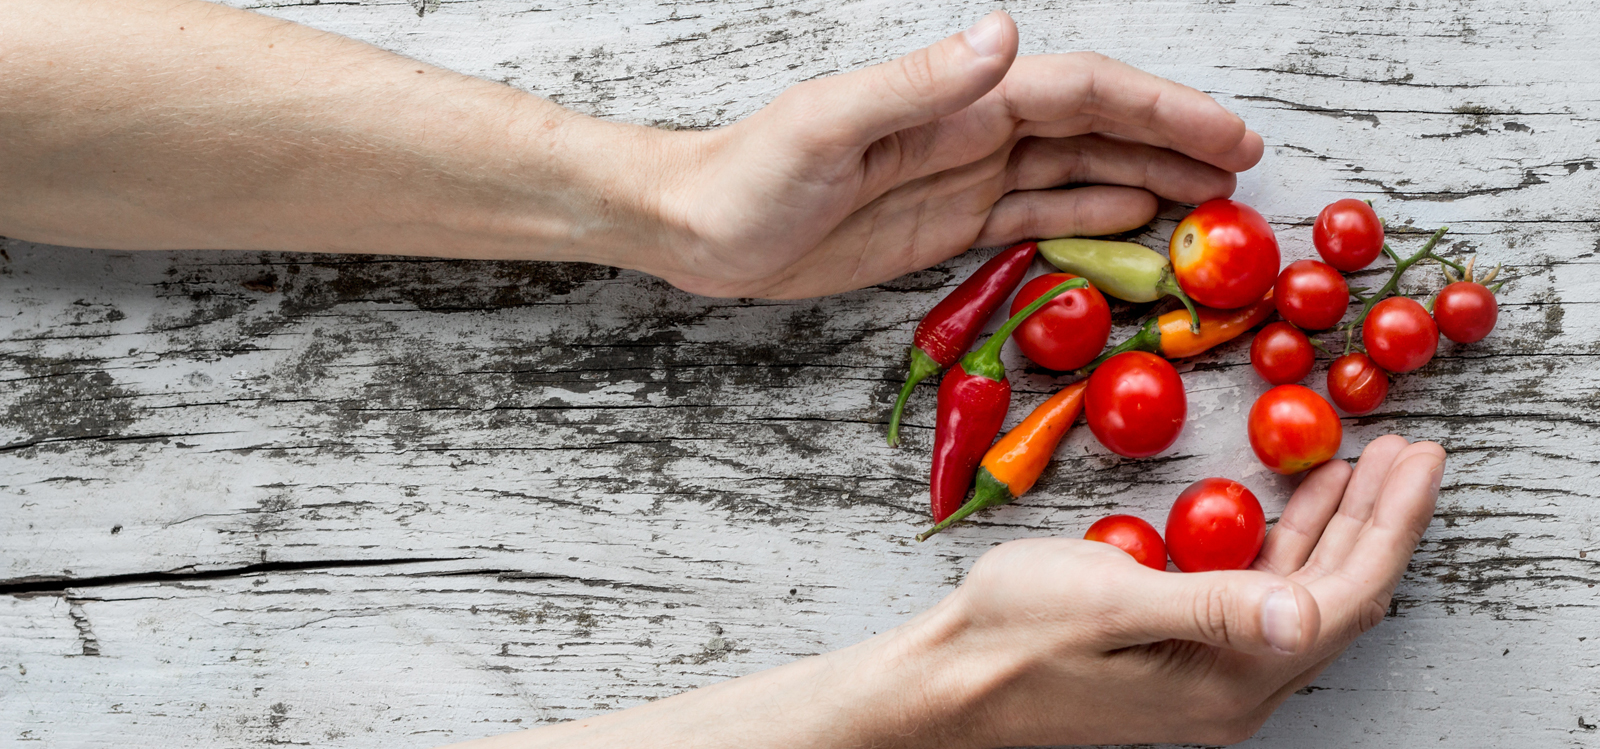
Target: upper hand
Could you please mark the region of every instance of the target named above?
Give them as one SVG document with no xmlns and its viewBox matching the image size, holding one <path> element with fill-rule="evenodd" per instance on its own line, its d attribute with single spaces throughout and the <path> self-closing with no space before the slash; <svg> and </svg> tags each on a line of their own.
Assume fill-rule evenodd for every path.
<svg viewBox="0 0 1600 749">
<path fill-rule="evenodd" d="M 1389 436 L 1371 442 L 1354 470 L 1339 460 L 1312 471 L 1291 499 L 1250 571 L 1179 574 L 1150 570 L 1110 545 L 1085 541 L 1041 539 L 1004 544 L 982 557 L 960 589 L 919 622 L 925 630 L 941 632 L 934 662 L 945 663 L 966 697 L 956 700 L 969 720 L 960 737 L 978 746 L 1166 742 L 1224 744 L 1247 739 L 1288 696 L 1307 685 L 1359 635 L 1383 620 L 1396 585 L 1432 516 L 1445 456 L 1439 445 Z"/>
<path fill-rule="evenodd" d="M 864 287 L 944 261 L 972 246 L 999 245 L 1034 237 L 1107 234 L 1134 229 L 1152 220 L 1160 197 L 1193 204 L 1233 193 L 1236 172 L 1251 168 L 1262 156 L 1263 140 L 1207 95 L 1092 53 L 1016 58 L 1017 30 L 1009 17 L 997 10 L 971 29 L 889 63 L 794 86 L 757 114 L 722 130 L 667 139 L 676 153 L 662 161 L 665 177 L 657 209 L 668 228 L 667 251 L 638 266 L 692 292 L 722 296 L 807 297 Z M 1051 189 L 1068 184 L 1090 184 L 1070 190 Z"/>
</svg>

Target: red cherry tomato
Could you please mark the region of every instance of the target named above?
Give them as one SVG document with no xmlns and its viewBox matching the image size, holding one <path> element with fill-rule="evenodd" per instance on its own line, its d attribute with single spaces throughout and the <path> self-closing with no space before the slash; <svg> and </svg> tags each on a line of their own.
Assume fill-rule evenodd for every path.
<svg viewBox="0 0 1600 749">
<path fill-rule="evenodd" d="M 1166 527 L 1167 551 L 1176 567 L 1185 572 L 1245 569 L 1254 561 L 1263 544 L 1266 530 L 1263 510 L 1253 493 L 1236 481 L 1220 478 L 1207 478 L 1194 483 L 1181 493 L 1170 511 Z"/>
<path fill-rule="evenodd" d="M 1167 558 L 1165 547 L 1161 537 L 1151 524 L 1140 518 L 1128 515 L 1113 515 L 1101 519 L 1090 526 L 1084 537 L 1088 540 L 1108 543 L 1133 556 L 1137 562 L 1153 569 L 1165 571 Z"/>
<path fill-rule="evenodd" d="M 1264 465 L 1275 472 L 1286 475 L 1297 473 L 1316 466 L 1332 458 L 1337 451 L 1342 438 L 1342 428 L 1338 415 L 1327 401 L 1310 389 L 1300 385 L 1289 384 L 1275 387 L 1260 396 L 1252 407 L 1248 419 L 1248 435 L 1252 448 Z"/>
<path fill-rule="evenodd" d="M 1494 328 L 1498 315 L 1498 305 L 1493 293 L 1480 283 L 1461 281 L 1448 285 L 1440 291 L 1435 301 L 1433 316 L 1441 333 L 1450 340 L 1460 343 L 1474 343 L 1486 337 Z"/>
<path fill-rule="evenodd" d="M 1389 389 L 1389 376 L 1368 356 L 1357 351 L 1338 357 L 1330 366 L 1327 378 L 1327 388 L 1334 404 L 1347 413 L 1358 416 L 1372 412 L 1384 401 Z"/>
<path fill-rule="evenodd" d="M 1315 357 L 1313 348 L 1306 335 L 1288 323 L 1279 321 L 1265 326 L 1253 339 L 1250 349 L 1250 358 L 1252 366 L 1263 379 L 1275 386 L 1302 381 L 1314 366 Z"/>
<path fill-rule="evenodd" d="M 1115 355 L 1100 365 L 1089 378 L 1085 394 L 1086 419 L 1093 434 L 1109 450 L 1125 457 L 1142 458 L 1157 454 L 1171 446 L 1180 434 L 1186 415 L 1186 398 L 1181 380 L 1175 368 L 1166 360 L 1148 352 L 1132 351 Z"/>
<path fill-rule="evenodd" d="M 1324 330 L 1337 325 L 1346 312 L 1350 299 L 1348 286 L 1343 276 L 1330 265 L 1316 260 L 1301 260 L 1290 264 L 1278 275 L 1274 288 L 1275 307 L 1283 319 L 1306 330 Z"/>
<path fill-rule="evenodd" d="M 1319 213 L 1313 228 L 1313 243 L 1324 261 L 1338 270 L 1350 272 L 1365 268 L 1380 254 L 1384 241 L 1384 226 L 1370 205 L 1357 199 L 1342 199 L 1327 206 Z"/>
<path fill-rule="evenodd" d="M 1273 285 L 1279 270 L 1279 248 L 1272 228 L 1258 212 L 1243 203 L 1225 199 L 1215 199 L 1200 205 L 1177 226 L 1170 241 L 1170 258 L 1175 276 L 1181 288 L 1197 303 L 1216 308 L 1231 309 L 1245 306 L 1259 300 Z"/>
<path fill-rule="evenodd" d="M 1368 355 L 1384 370 L 1396 374 L 1416 370 L 1431 361 L 1437 349 L 1439 330 L 1434 320 L 1420 303 L 1405 297 L 1389 297 L 1374 305 L 1363 323 L 1362 336 Z"/>
<path fill-rule="evenodd" d="M 1100 354 L 1108 340 L 1111 328 L 1111 316 L 1108 304 L 1098 290 L 1090 286 L 1065 292 L 1038 310 L 1021 324 L 1013 334 L 1013 338 L 1027 358 L 1048 369 L 1064 371 L 1085 366 Z M 1013 301 L 1010 314 L 1014 315 L 1042 295 L 1061 283 L 1077 277 L 1071 274 L 1055 273 L 1037 277 L 1022 287 Z"/>
</svg>

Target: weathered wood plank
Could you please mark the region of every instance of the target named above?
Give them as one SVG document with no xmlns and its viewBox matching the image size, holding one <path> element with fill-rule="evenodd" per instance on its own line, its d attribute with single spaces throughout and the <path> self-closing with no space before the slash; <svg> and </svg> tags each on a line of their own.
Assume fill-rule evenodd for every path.
<svg viewBox="0 0 1600 749">
<path fill-rule="evenodd" d="M 851 643 L 932 603 L 994 542 L 1042 533 L 1075 535 L 1112 506 L 1157 520 L 1178 488 L 1203 475 L 1233 475 L 1255 488 L 1275 516 L 1292 484 L 1262 471 L 1243 442 L 1243 415 L 1259 387 L 1238 343 L 1195 361 L 1187 375 L 1192 419 L 1178 447 L 1158 461 L 1116 461 L 1080 431 L 1029 499 L 927 545 L 907 541 L 923 520 L 931 389 L 915 398 L 906 449 L 881 447 L 881 422 L 914 320 L 987 255 L 979 252 L 879 287 L 823 300 L 776 302 L 697 299 L 640 275 L 587 266 L 191 252 L 143 254 L 74 250 L 5 241 L 0 277 L 0 553 L 0 637 L 0 736 L 82 746 L 114 734 L 131 744 L 429 745 L 617 708 Z M 1345 456 L 1385 431 L 1440 440 L 1453 455 L 1440 510 L 1387 621 L 1269 723 L 1255 743 L 1275 746 L 1516 745 L 1592 745 L 1600 715 L 1596 480 L 1600 464 L 1599 304 L 1600 26 L 1584 2 L 1492 3 L 1009 3 L 1029 51 L 1093 48 L 1213 92 L 1267 137 L 1268 158 L 1241 179 L 1241 195 L 1273 220 L 1289 258 L 1310 257 L 1309 216 L 1338 195 L 1370 196 L 1400 226 L 1452 225 L 1450 247 L 1507 263 L 1512 285 L 1495 335 L 1402 379 L 1377 415 L 1347 421 Z M 522 3 L 416 2 L 272 3 L 261 9 L 467 72 L 524 87 L 591 114 L 674 127 L 711 127 L 738 119 L 791 83 L 881 60 L 954 31 L 989 9 L 981 3 L 781 2 Z M 1012 357 L 1021 407 L 1063 382 Z M 1140 239 L 1156 245 L 1182 213 L 1171 209 Z M 1126 333 L 1143 308 L 1117 311 Z"/>
</svg>

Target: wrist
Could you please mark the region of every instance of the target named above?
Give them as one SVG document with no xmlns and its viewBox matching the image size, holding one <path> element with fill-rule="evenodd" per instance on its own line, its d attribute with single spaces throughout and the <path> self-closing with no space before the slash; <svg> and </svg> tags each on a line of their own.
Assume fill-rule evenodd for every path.
<svg viewBox="0 0 1600 749">
<path fill-rule="evenodd" d="M 959 591 L 905 624 L 854 647 L 828 656 L 854 660 L 853 671 L 840 680 L 860 692 L 857 715 L 863 727 L 858 734 L 873 741 L 862 744 L 886 747 L 914 747 L 933 746 L 976 749 L 997 745 L 989 738 L 995 734 L 992 703 L 1018 669 L 1003 654 L 978 651 L 971 622 Z"/>
</svg>

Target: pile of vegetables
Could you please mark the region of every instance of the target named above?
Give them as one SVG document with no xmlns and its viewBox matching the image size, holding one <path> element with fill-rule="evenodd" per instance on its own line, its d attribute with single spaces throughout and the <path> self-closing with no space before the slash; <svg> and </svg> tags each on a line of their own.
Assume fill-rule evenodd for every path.
<svg viewBox="0 0 1600 749">
<path fill-rule="evenodd" d="M 1244 203 L 1220 198 L 1200 205 L 1174 229 L 1166 256 L 1135 243 L 1071 237 L 1024 243 L 997 254 L 929 312 L 914 332 L 909 373 L 890 415 L 888 441 L 895 446 L 908 397 L 920 381 L 949 368 L 939 387 L 930 487 L 934 525 L 916 538 L 923 541 L 978 511 L 1014 501 L 1033 488 L 1061 440 L 1082 412 L 1095 438 L 1110 451 L 1133 460 L 1157 455 L 1176 443 L 1187 417 L 1183 380 L 1170 360 L 1193 356 L 1238 338 L 1276 314 L 1249 345 L 1252 368 L 1273 387 L 1258 398 L 1246 418 L 1251 448 L 1266 467 L 1285 476 L 1309 470 L 1333 458 L 1343 433 L 1337 408 L 1354 417 L 1376 411 L 1388 394 L 1391 376 L 1419 369 L 1433 359 L 1441 335 L 1459 343 L 1474 343 L 1491 333 L 1497 318 L 1498 267 L 1478 279 L 1471 259 L 1463 265 L 1433 252 L 1447 228 L 1438 229 L 1416 253 L 1402 257 L 1385 242 L 1385 225 L 1367 202 L 1344 198 L 1322 209 L 1313 226 L 1313 243 L 1322 260 L 1300 260 L 1281 268 L 1278 240 L 1267 220 Z M 1188 487 L 1171 506 L 1164 536 L 1142 518 L 1115 514 L 1092 524 L 1084 538 L 1112 543 L 1154 569 L 1166 569 L 1168 558 L 1181 571 L 1243 569 L 1253 562 L 1265 538 L 1265 518 L 1257 498 L 1240 483 L 1224 478 L 1206 478 Z M 1011 389 L 998 355 L 1009 338 L 1038 366 L 1079 375 L 996 441 L 1010 405 Z M 1112 317 L 1104 294 L 1129 302 L 1153 302 L 1171 295 L 1183 305 L 1148 319 L 1138 332 L 1108 349 Z M 1396 293 L 1402 274 L 1424 260 L 1438 263 L 1448 284 L 1425 303 Z M 1365 269 L 1382 254 L 1395 263 L 1387 281 L 1376 289 L 1350 288 L 1343 274 Z M 1325 383 L 1332 403 L 1301 383 L 1314 368 L 1317 350 L 1334 355 Z M 1014 290 L 1009 318 L 988 341 L 973 351 L 979 332 Z M 1063 271 L 1037 277 L 1016 290 L 1037 255 Z M 1312 336 L 1332 333 L 1332 342 Z"/>
</svg>

